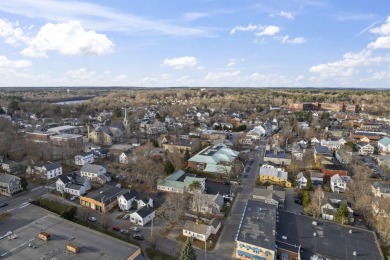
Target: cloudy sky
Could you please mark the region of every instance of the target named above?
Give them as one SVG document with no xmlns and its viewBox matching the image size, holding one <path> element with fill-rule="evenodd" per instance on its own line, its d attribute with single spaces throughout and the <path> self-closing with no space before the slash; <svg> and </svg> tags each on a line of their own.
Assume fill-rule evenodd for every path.
<svg viewBox="0 0 390 260">
<path fill-rule="evenodd" d="M 0 2 L 0 86 L 130 86 L 153 87 L 185 86 L 214 87 L 363 87 L 390 88 L 390 0 L 353 0 L 348 1 L 332 0 L 184 0 L 163 0 L 122 1 L 97 0 L 93 1 L 51 0 L 14 0 Z"/>
</svg>

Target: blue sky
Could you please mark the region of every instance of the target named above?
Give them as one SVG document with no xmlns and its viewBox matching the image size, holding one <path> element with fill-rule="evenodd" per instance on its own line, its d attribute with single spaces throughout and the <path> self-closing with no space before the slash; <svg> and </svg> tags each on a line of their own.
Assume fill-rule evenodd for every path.
<svg viewBox="0 0 390 260">
<path fill-rule="evenodd" d="M 240 0 L 185 0 L 101 1 L 13 0 L 0 3 L 0 86 L 126 86 L 159 87 L 184 86 L 207 87 L 342 87 L 390 88 L 390 0 L 355 0 L 351 1 L 329 0 L 266 0 L 262 1 Z"/>
</svg>

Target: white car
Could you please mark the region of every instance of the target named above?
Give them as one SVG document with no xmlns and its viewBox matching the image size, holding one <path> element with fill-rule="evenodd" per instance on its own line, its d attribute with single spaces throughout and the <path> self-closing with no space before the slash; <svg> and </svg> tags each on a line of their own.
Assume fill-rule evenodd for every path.
<svg viewBox="0 0 390 260">
<path fill-rule="evenodd" d="M 89 217 L 88 220 L 92 222 L 96 222 L 98 220 L 94 217 Z"/>
<path fill-rule="evenodd" d="M 77 196 L 73 196 L 69 199 L 72 201 L 73 201 L 79 197 Z"/>
<path fill-rule="evenodd" d="M 135 232 L 138 232 L 139 230 L 139 228 L 137 227 L 132 227 L 131 230 Z"/>
<path fill-rule="evenodd" d="M 130 214 L 125 214 L 123 217 L 124 220 L 128 219 L 130 216 Z"/>
</svg>

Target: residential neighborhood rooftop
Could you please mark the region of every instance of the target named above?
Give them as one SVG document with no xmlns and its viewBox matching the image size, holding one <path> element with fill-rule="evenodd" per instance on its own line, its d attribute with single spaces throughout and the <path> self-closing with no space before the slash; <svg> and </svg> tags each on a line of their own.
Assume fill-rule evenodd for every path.
<svg viewBox="0 0 390 260">
<path fill-rule="evenodd" d="M 290 247 L 295 247 L 297 251 L 299 246 L 301 246 L 301 255 L 302 259 L 311 259 L 315 254 L 323 258 L 336 259 L 384 259 L 374 233 L 366 230 L 349 226 L 345 226 L 332 222 L 292 213 L 285 211 L 278 211 L 279 220 L 277 224 L 276 239 L 279 248 L 283 248 L 286 245 Z M 354 254 L 356 251 L 356 257 Z"/>
<path fill-rule="evenodd" d="M 276 206 L 262 203 L 253 200 L 249 200 L 246 205 L 243 214 L 239 229 L 237 235 L 236 240 L 250 244 L 255 245 L 270 249 L 274 249 L 275 245 L 276 217 Z"/>
</svg>

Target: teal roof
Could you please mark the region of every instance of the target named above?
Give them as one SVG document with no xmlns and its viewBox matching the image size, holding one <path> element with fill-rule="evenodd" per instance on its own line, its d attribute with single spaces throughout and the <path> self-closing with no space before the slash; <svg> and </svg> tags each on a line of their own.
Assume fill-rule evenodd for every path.
<svg viewBox="0 0 390 260">
<path fill-rule="evenodd" d="M 383 145 L 384 146 L 386 146 L 390 145 L 390 138 L 386 137 L 385 137 L 381 139 L 377 142 Z"/>
<path fill-rule="evenodd" d="M 195 177 L 186 176 L 183 181 L 177 180 L 180 178 L 185 174 L 185 172 L 181 170 L 179 170 L 174 173 L 170 175 L 166 178 L 164 180 L 160 180 L 158 181 L 158 185 L 180 189 L 184 189 L 184 187 L 188 187 L 193 181 L 198 181 L 202 182 L 206 179 L 205 178 L 201 178 Z"/>
<path fill-rule="evenodd" d="M 210 146 L 204 149 L 200 152 L 191 158 L 190 157 L 189 161 L 193 161 L 199 163 L 215 164 L 219 164 L 221 161 L 228 162 L 232 162 L 239 153 L 238 151 L 235 151 L 229 148 L 224 144 L 220 144 L 215 146 Z"/>
</svg>

